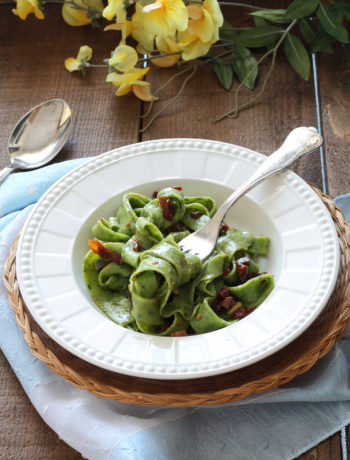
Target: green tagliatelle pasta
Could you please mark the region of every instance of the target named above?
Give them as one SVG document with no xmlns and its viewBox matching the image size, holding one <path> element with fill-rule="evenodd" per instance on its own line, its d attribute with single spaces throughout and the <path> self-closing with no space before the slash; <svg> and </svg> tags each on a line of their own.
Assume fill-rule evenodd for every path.
<svg viewBox="0 0 350 460">
<path fill-rule="evenodd" d="M 121 326 L 144 333 L 166 336 L 179 336 L 213 331 L 230 325 L 251 313 L 270 293 L 274 284 L 273 275 L 264 273 L 260 274 L 256 257 L 268 255 L 269 239 L 265 236 L 254 237 L 249 231 L 240 231 L 223 224 L 214 254 L 203 263 L 197 256 L 182 253 L 178 245 L 179 241 L 208 222 L 216 210 L 216 203 L 209 197 L 184 197 L 181 187 L 169 187 L 162 190 L 152 199 L 136 193 L 126 193 L 115 216 L 100 220 L 91 228 L 95 239 L 89 241 L 90 250 L 85 256 L 83 266 L 84 279 L 94 302 L 107 316 Z"/>
</svg>

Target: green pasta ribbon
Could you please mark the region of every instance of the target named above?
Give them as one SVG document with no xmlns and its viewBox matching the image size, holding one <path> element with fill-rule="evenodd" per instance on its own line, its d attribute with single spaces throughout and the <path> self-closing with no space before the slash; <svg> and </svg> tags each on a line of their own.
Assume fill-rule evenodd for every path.
<svg viewBox="0 0 350 460">
<path fill-rule="evenodd" d="M 151 199 L 138 193 L 126 193 L 115 216 L 99 219 L 91 230 L 96 239 L 89 242 L 90 250 L 84 258 L 83 267 L 84 279 L 91 297 L 98 308 L 112 320 L 121 326 L 144 333 L 163 336 L 179 336 L 194 333 L 206 333 L 231 325 L 248 314 L 262 303 L 273 289 L 274 281 L 272 274 L 260 274 L 257 258 L 268 254 L 269 238 L 262 235 L 255 237 L 252 233 L 224 226 L 213 254 L 203 264 L 198 257 L 181 251 L 178 242 L 192 232 L 197 230 L 207 223 L 216 211 L 216 204 L 211 197 L 184 197 L 180 187 L 167 187 L 157 193 L 156 198 Z"/>
</svg>

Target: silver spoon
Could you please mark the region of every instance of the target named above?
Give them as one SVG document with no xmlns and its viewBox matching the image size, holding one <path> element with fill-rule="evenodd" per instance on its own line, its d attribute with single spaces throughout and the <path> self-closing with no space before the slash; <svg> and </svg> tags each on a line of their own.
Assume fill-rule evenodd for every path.
<svg viewBox="0 0 350 460">
<path fill-rule="evenodd" d="M 197 255 L 201 260 L 205 260 L 213 251 L 216 245 L 222 221 L 230 207 L 254 187 L 268 178 L 288 168 L 291 164 L 302 156 L 319 148 L 322 143 L 322 138 L 315 128 L 300 127 L 293 130 L 287 137 L 282 146 L 268 157 L 259 167 L 253 175 L 226 199 L 209 222 L 202 227 L 179 242 L 179 246 L 183 252 L 188 252 Z"/>
<path fill-rule="evenodd" d="M 11 172 L 18 169 L 27 170 L 41 167 L 54 158 L 64 145 L 68 137 L 71 127 L 71 111 L 67 103 L 61 99 L 54 99 L 45 102 L 33 108 L 20 119 L 14 128 L 9 140 L 7 148 L 10 159 L 10 164 L 0 171 L 0 182 Z"/>
</svg>

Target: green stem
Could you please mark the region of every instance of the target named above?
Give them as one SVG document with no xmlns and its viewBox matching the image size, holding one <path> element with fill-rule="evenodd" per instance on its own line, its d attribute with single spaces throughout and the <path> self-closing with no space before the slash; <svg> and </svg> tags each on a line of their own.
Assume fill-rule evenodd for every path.
<svg viewBox="0 0 350 460">
<path fill-rule="evenodd" d="M 165 88 L 177 77 L 187 72 L 193 68 L 194 66 L 195 65 L 188 67 L 187 67 L 184 69 L 183 69 L 170 77 L 165 83 L 154 91 L 153 96 L 156 96 Z M 154 101 L 151 101 L 148 109 L 146 113 L 142 115 L 141 114 L 141 118 L 146 118 L 150 113 L 152 109 Z"/>
<path fill-rule="evenodd" d="M 199 65 L 198 63 L 193 69 L 191 73 L 187 76 L 182 85 L 178 93 L 160 109 L 151 119 L 147 124 L 140 132 L 144 132 L 145 130 L 149 128 L 159 115 L 164 111 L 181 96 L 186 86 L 188 81 L 195 75 L 198 69 Z"/>
<path fill-rule="evenodd" d="M 105 68 L 107 67 L 108 69 L 109 65 L 107 64 L 93 64 L 86 62 L 86 67 L 101 68 Z"/>
<path fill-rule="evenodd" d="M 241 3 L 227 2 L 222 2 L 218 1 L 219 5 L 227 6 L 231 6 L 242 7 L 255 10 L 263 10 L 267 8 L 262 7 L 258 7 L 253 5 Z"/>
<path fill-rule="evenodd" d="M 228 2 L 222 1 L 218 1 L 219 6 L 220 5 L 227 6 L 231 6 L 242 7 L 255 10 L 263 10 L 267 8 L 265 8 L 243 3 Z M 202 5 L 203 2 L 201 1 L 196 1 L 189 0 L 185 1 L 185 4 L 197 4 Z"/>
<path fill-rule="evenodd" d="M 267 83 L 275 64 L 278 49 L 290 31 L 296 24 L 298 20 L 293 20 L 289 26 L 285 30 L 280 38 L 274 47 L 266 53 L 259 59 L 251 70 L 248 74 L 243 80 L 237 88 L 235 92 L 235 104 L 234 108 L 214 119 L 215 123 L 227 117 L 234 118 L 236 117 L 239 111 L 244 109 L 253 104 L 260 98 L 264 91 Z M 257 95 L 249 101 L 241 105 L 240 106 L 238 100 L 239 92 L 244 84 L 256 70 L 260 63 L 267 58 L 272 53 L 272 58 L 270 66 L 268 71 L 263 82 L 262 87 Z"/>
<path fill-rule="evenodd" d="M 175 74 L 170 77 L 161 87 L 157 88 L 153 94 L 155 96 L 157 95 L 165 88 L 177 77 L 193 69 L 198 66 L 198 68 L 200 68 L 211 62 L 210 58 L 198 63 L 196 63 L 181 70 Z M 154 102 L 155 101 L 151 101 L 148 109 L 146 113 L 142 115 L 141 114 L 141 118 L 147 118 L 149 115 L 152 109 Z M 216 56 L 218 57 L 216 58 L 220 58 L 225 56 L 232 53 L 230 52 L 232 51 L 226 51 Z M 145 126 L 144 131 L 146 128 Z"/>
<path fill-rule="evenodd" d="M 165 53 L 153 56 L 150 56 L 143 58 L 138 59 L 138 62 L 144 62 L 155 59 L 166 57 L 168 56 L 181 55 L 181 51 L 177 52 L 169 53 Z"/>
</svg>

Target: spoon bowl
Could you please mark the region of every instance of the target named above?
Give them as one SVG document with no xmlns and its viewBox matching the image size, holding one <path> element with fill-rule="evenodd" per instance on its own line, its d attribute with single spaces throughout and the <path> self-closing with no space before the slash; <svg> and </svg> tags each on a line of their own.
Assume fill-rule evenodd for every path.
<svg viewBox="0 0 350 460">
<path fill-rule="evenodd" d="M 9 173 L 17 169 L 26 170 L 34 169 L 43 166 L 56 156 L 66 142 L 71 128 L 71 111 L 67 103 L 61 99 L 54 99 L 45 102 L 33 108 L 20 119 L 14 128 L 8 143 L 7 149 L 10 160 L 9 166 L 0 171 L 0 181 L 4 179 Z"/>
</svg>

